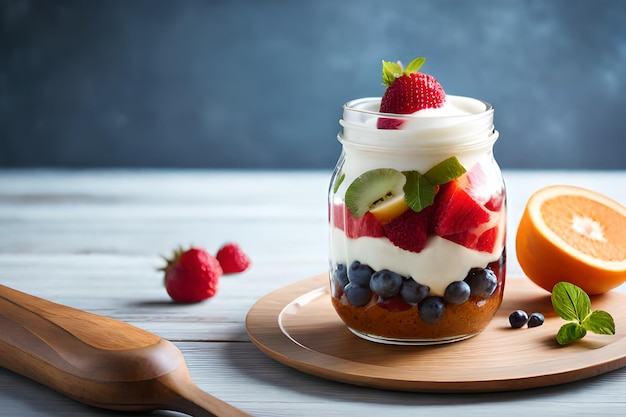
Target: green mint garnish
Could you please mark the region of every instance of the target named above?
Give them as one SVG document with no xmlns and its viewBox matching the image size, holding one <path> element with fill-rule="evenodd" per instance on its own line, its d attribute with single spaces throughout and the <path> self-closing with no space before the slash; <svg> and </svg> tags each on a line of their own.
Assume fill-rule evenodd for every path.
<svg viewBox="0 0 626 417">
<path fill-rule="evenodd" d="M 441 185 L 460 177 L 467 172 L 455 156 L 453 156 L 437 164 L 427 171 L 424 175 L 429 181 L 432 184 L 437 185 Z"/>
<path fill-rule="evenodd" d="M 403 171 L 406 178 L 406 182 L 403 188 L 407 205 L 413 210 L 417 212 L 433 204 L 437 186 L 447 183 L 465 174 L 466 170 L 461 164 L 456 157 L 453 156 L 442 161 L 431 168 L 424 175 L 416 171 Z"/>
<path fill-rule="evenodd" d="M 403 187 L 406 203 L 413 211 L 418 212 L 434 203 L 435 192 L 436 188 L 425 176 L 416 171 L 406 171 L 402 173 L 406 176 L 406 181 Z"/>
<path fill-rule="evenodd" d="M 551 297 L 552 304 L 556 312 L 560 317 L 570 322 L 561 327 L 558 332 L 556 339 L 559 344 L 565 345 L 584 337 L 588 331 L 598 334 L 615 335 L 615 324 L 611 315 L 605 311 L 599 310 L 592 311 L 590 298 L 581 288 L 573 284 L 565 282 L 559 282 L 554 286 Z"/>
<path fill-rule="evenodd" d="M 337 180 L 334 185 L 333 189 L 333 193 L 336 193 L 341 184 L 345 178 L 345 173 L 342 172 Z"/>
</svg>

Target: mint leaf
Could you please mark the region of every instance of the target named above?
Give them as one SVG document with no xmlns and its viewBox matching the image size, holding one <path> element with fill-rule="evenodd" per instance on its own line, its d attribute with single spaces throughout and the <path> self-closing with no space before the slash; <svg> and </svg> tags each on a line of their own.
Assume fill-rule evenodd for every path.
<svg viewBox="0 0 626 417">
<path fill-rule="evenodd" d="M 604 311 L 600 310 L 591 311 L 591 302 L 589 296 L 579 287 L 573 284 L 565 282 L 559 282 L 553 288 L 551 298 L 553 307 L 560 317 L 571 322 L 562 326 L 559 330 L 556 338 L 558 343 L 562 345 L 568 344 L 585 336 L 588 331 L 598 334 L 612 335 L 615 334 L 615 324 L 614 320 L 610 314 Z"/>
<path fill-rule="evenodd" d="M 562 326 L 559 330 L 556 338 L 557 342 L 561 345 L 565 345 L 582 338 L 586 335 L 587 332 L 584 327 L 579 324 L 575 322 L 571 322 Z"/>
<path fill-rule="evenodd" d="M 592 312 L 581 324 L 587 330 L 597 334 L 614 335 L 615 333 L 615 324 L 614 320 L 610 314 L 606 312 L 601 310 L 597 310 Z"/>
<path fill-rule="evenodd" d="M 440 162 L 428 170 L 424 175 L 428 179 L 431 184 L 438 185 L 442 185 L 459 177 L 466 173 L 466 169 L 461 164 L 455 156 L 453 156 Z"/>
<path fill-rule="evenodd" d="M 551 296 L 551 300 L 556 313 L 562 318 L 569 321 L 577 321 L 580 325 L 586 317 L 591 313 L 591 303 L 588 295 L 579 287 L 567 282 L 558 282 L 553 288 Z"/>
<path fill-rule="evenodd" d="M 408 206 L 414 211 L 419 212 L 426 207 L 431 205 L 434 203 L 435 191 L 435 186 L 429 182 L 427 178 L 417 171 L 405 171 L 402 173 L 406 176 L 406 181 L 403 187 L 403 190 L 405 194 L 405 200 Z"/>
</svg>

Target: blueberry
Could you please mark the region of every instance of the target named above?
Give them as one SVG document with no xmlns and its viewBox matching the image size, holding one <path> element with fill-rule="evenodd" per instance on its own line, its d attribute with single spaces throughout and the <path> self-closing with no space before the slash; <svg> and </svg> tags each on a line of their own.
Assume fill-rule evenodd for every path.
<svg viewBox="0 0 626 417">
<path fill-rule="evenodd" d="M 392 271 L 385 269 L 372 273 L 370 284 L 370 289 L 380 296 L 383 297 L 391 297 L 398 294 L 402 285 L 404 278 L 400 275 Z"/>
<path fill-rule="evenodd" d="M 350 283 L 344 288 L 344 292 L 348 300 L 353 306 L 360 307 L 368 304 L 371 298 L 371 292 L 369 288 L 364 286 L 357 285 L 352 283 Z"/>
<path fill-rule="evenodd" d="M 471 287 L 471 295 L 485 298 L 486 297 L 490 297 L 495 291 L 497 287 L 497 278 L 495 274 L 491 269 L 485 268 L 472 268 L 464 280 Z"/>
<path fill-rule="evenodd" d="M 358 261 L 353 261 L 347 273 L 348 278 L 350 283 L 362 286 L 369 286 L 369 283 L 371 276 L 374 272 L 372 268 L 365 264 L 362 264 Z"/>
<path fill-rule="evenodd" d="M 424 322 L 430 324 L 434 324 L 440 321 L 444 314 L 445 310 L 445 306 L 442 298 L 433 296 L 428 296 L 421 301 L 418 306 L 418 309 L 420 317 Z"/>
<path fill-rule="evenodd" d="M 400 293 L 403 299 L 408 303 L 417 304 L 423 300 L 428 294 L 430 290 L 428 286 L 420 284 L 413 279 L 409 278 L 404 281 L 401 287 Z"/>
<path fill-rule="evenodd" d="M 343 288 L 344 287 L 348 284 L 348 280 L 346 264 L 341 264 L 337 264 L 333 271 L 331 276 L 333 280 Z"/>
<path fill-rule="evenodd" d="M 509 317 L 509 322 L 512 328 L 520 328 L 524 326 L 528 321 L 528 316 L 526 312 L 522 310 L 516 310 L 511 313 Z"/>
<path fill-rule="evenodd" d="M 529 328 L 541 326 L 544 322 L 545 319 L 543 314 L 539 313 L 540 312 L 535 312 L 530 315 L 527 323 Z"/>
<path fill-rule="evenodd" d="M 449 303 L 458 305 L 465 303 L 469 299 L 471 290 L 469 284 L 464 281 L 454 281 L 447 286 L 444 293 L 444 300 Z"/>
</svg>

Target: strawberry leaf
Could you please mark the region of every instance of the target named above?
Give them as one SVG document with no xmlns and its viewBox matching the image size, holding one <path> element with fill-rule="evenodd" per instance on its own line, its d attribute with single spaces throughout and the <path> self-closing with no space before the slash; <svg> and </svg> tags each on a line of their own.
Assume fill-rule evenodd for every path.
<svg viewBox="0 0 626 417">
<path fill-rule="evenodd" d="M 427 60 L 423 57 L 420 57 L 416 58 L 408 64 L 404 71 L 404 74 L 407 75 L 413 73 L 417 73 L 418 71 L 425 62 Z"/>
<path fill-rule="evenodd" d="M 434 200 L 436 187 L 423 175 L 417 171 L 406 171 L 402 173 L 406 176 L 406 181 L 403 187 L 406 203 L 413 211 L 418 212 L 427 207 L 433 204 Z"/>
<path fill-rule="evenodd" d="M 400 62 L 392 62 L 382 60 L 382 72 L 383 84 L 388 87 L 398 78 L 403 75 L 403 68 Z"/>
</svg>

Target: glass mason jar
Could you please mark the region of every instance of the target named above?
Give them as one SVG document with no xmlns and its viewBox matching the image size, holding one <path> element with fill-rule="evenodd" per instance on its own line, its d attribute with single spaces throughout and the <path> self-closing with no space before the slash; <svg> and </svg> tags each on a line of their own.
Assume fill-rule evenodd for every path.
<svg viewBox="0 0 626 417">
<path fill-rule="evenodd" d="M 330 256 L 329 268 L 332 303 L 339 316 L 352 332 L 365 339 L 388 344 L 435 344 L 467 339 L 484 330 L 501 304 L 505 283 L 506 199 L 503 177 L 493 155 L 493 146 L 498 137 L 493 122 L 494 109 L 489 103 L 466 97 L 448 96 L 447 100 L 456 110 L 442 114 L 436 109 L 423 110 L 413 115 L 394 115 L 379 113 L 380 98 L 356 99 L 345 104 L 338 138 L 343 147 L 329 187 Z M 385 129 L 376 128 L 381 118 L 385 121 Z"/>
</svg>

